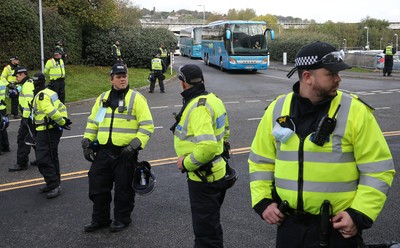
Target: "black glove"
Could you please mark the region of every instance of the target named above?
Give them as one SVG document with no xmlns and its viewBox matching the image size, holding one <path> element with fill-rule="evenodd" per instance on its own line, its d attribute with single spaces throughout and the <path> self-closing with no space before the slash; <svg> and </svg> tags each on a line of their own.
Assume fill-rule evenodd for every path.
<svg viewBox="0 0 400 248">
<path fill-rule="evenodd" d="M 67 130 L 71 130 L 71 129 L 70 125 L 72 124 L 71 120 L 65 117 L 62 118 L 65 120 L 65 124 L 62 126 L 61 126 L 62 128 Z"/>
<path fill-rule="evenodd" d="M 86 160 L 90 162 L 93 162 L 95 157 L 95 155 L 93 151 L 92 143 L 88 138 L 84 138 L 81 142 L 83 150 L 83 154 Z"/>
<path fill-rule="evenodd" d="M 16 85 L 13 83 L 9 83 L 8 87 L 10 91 L 11 90 L 16 89 Z"/>
<path fill-rule="evenodd" d="M 231 150 L 230 143 L 228 141 L 224 141 L 224 149 L 222 154 L 221 155 L 223 158 L 228 159 L 230 158 L 230 148 Z"/>
<path fill-rule="evenodd" d="M 124 147 L 121 152 L 120 156 L 125 158 L 129 160 L 130 159 L 136 160 L 137 161 L 138 156 L 138 152 L 141 148 L 141 142 L 138 138 L 134 138 L 130 143 L 130 144 Z"/>
</svg>

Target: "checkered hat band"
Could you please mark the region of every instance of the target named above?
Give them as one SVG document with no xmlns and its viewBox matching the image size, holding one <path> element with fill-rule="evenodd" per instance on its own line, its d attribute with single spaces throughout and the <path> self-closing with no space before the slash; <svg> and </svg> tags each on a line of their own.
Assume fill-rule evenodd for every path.
<svg viewBox="0 0 400 248">
<path fill-rule="evenodd" d="M 303 57 L 299 57 L 295 59 L 295 63 L 296 67 L 303 66 L 309 66 L 317 63 L 318 61 L 318 56 L 307 56 Z"/>
</svg>

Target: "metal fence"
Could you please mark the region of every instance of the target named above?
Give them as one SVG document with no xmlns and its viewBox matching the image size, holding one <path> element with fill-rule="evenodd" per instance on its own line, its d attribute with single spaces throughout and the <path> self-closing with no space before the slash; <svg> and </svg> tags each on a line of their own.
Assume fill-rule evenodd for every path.
<svg viewBox="0 0 400 248">
<path fill-rule="evenodd" d="M 382 70 L 384 66 L 384 54 L 380 51 L 346 51 L 345 55 L 345 59 L 344 59 L 346 63 L 354 67 L 371 69 Z M 400 71 L 400 62 L 399 55 L 397 52 L 397 54 L 393 56 L 393 70 L 395 70 Z"/>
</svg>

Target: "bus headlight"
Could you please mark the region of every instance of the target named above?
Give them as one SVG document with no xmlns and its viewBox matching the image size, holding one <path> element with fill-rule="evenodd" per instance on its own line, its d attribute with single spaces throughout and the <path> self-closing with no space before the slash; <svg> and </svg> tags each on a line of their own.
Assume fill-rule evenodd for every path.
<svg viewBox="0 0 400 248">
<path fill-rule="evenodd" d="M 233 64 L 237 64 L 237 60 L 233 58 L 229 58 L 229 63 Z"/>
<path fill-rule="evenodd" d="M 261 61 L 261 64 L 267 64 L 268 62 L 268 58 L 269 57 L 265 58 Z"/>
</svg>

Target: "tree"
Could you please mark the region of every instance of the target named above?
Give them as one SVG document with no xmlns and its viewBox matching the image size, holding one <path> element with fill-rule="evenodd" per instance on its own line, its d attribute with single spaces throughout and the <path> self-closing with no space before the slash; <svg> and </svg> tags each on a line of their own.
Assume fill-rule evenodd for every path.
<svg viewBox="0 0 400 248">
<path fill-rule="evenodd" d="M 214 12 L 208 16 L 207 21 L 208 23 L 220 20 L 224 20 L 226 19 L 226 15 L 225 17 L 224 15 L 217 12 Z"/>
<path fill-rule="evenodd" d="M 232 20 L 250 20 L 255 17 L 256 17 L 256 12 L 254 9 L 250 9 L 249 8 L 245 9 L 242 9 L 238 11 L 235 9 L 229 9 L 228 12 L 227 19 Z"/>
<path fill-rule="evenodd" d="M 259 21 L 264 21 L 266 22 L 268 27 L 276 31 L 278 30 L 278 19 L 277 17 L 273 15 L 267 14 L 268 15 L 264 15 L 258 16 L 252 19 L 252 20 Z"/>
<path fill-rule="evenodd" d="M 139 27 L 141 26 L 140 19 L 142 16 L 142 12 L 139 7 L 134 5 L 129 2 L 129 0 L 116 0 L 117 2 L 117 12 L 118 14 L 116 18 L 117 19 L 115 25 L 120 27 L 122 28 L 135 27 Z"/>
<path fill-rule="evenodd" d="M 59 14 L 67 16 L 67 17 L 76 18 L 83 24 L 88 25 L 93 25 L 97 27 L 104 28 L 109 28 L 116 20 L 117 12 L 117 8 L 119 0 L 88 0 L 84 1 L 68 0 L 43 0 L 43 5 L 50 7 L 56 7 L 59 13 Z"/>
</svg>

